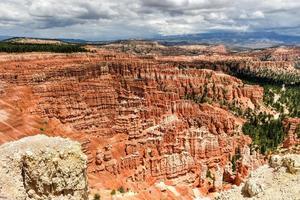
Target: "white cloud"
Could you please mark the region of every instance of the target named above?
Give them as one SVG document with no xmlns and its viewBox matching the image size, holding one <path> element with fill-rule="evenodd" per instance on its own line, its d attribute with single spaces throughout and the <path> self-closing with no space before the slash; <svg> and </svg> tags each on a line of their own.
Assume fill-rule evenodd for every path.
<svg viewBox="0 0 300 200">
<path fill-rule="evenodd" d="M 261 11 L 256 11 L 252 13 L 252 16 L 254 19 L 263 18 L 265 17 L 263 12 Z"/>
<path fill-rule="evenodd" d="M 300 1 L 296 0 L 241 0 L 237 1 L 233 0 L 2 0 L 0 3 L 0 35 L 9 35 L 7 34 L 48 37 L 74 37 L 88 39 L 102 39 L 136 37 L 145 37 L 157 34 L 169 35 L 171 34 L 194 33 L 204 32 L 214 30 L 250 31 L 255 30 L 281 30 L 285 27 L 289 27 L 295 34 L 299 34 L 299 28 L 293 28 L 300 26 Z"/>
<path fill-rule="evenodd" d="M 250 19 L 248 20 L 253 19 L 261 19 L 265 18 L 265 16 L 263 12 L 261 11 L 254 11 L 256 12 L 248 13 L 245 12 L 240 15 L 240 19 L 244 19 L 245 20 Z"/>
</svg>

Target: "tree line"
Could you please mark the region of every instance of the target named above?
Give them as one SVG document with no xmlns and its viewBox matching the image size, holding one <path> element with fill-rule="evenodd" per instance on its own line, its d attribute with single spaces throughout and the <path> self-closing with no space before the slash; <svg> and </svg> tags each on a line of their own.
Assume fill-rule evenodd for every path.
<svg viewBox="0 0 300 200">
<path fill-rule="evenodd" d="M 0 42 L 0 52 L 12 53 L 16 53 L 35 52 L 45 52 L 62 53 L 66 53 L 83 52 L 87 52 L 87 50 L 85 48 L 80 45 L 70 44 L 21 44 L 5 42 Z"/>
</svg>

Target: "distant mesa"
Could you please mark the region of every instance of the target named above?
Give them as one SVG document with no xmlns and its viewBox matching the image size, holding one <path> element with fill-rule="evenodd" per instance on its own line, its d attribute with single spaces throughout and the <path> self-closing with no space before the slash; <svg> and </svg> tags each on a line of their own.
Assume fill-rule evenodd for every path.
<svg viewBox="0 0 300 200">
<path fill-rule="evenodd" d="M 67 44 L 67 43 L 57 39 L 47 39 L 35 38 L 19 37 L 12 37 L 14 38 L 10 38 L 3 41 L 6 42 L 20 44 Z"/>
</svg>

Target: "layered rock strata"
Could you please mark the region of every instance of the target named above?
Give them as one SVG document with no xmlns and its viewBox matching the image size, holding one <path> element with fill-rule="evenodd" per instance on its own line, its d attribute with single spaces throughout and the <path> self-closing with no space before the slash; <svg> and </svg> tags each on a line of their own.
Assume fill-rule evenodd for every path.
<svg viewBox="0 0 300 200">
<path fill-rule="evenodd" d="M 236 54 L 219 54 L 187 56 L 157 56 L 154 58 L 162 63 L 171 63 L 181 68 L 188 68 L 211 69 L 221 71 L 241 77 L 251 79 L 258 78 L 266 81 L 270 81 L 287 84 L 300 84 L 300 72 L 299 68 L 300 58 L 300 52 L 299 48 L 292 48 L 282 47 L 280 48 L 274 48 L 265 50 L 249 52 L 250 51 Z"/>
<path fill-rule="evenodd" d="M 115 188 L 122 186 L 135 190 L 142 186 L 149 186 L 160 180 L 169 181 L 171 185 L 183 184 L 201 188 L 205 193 L 222 189 L 224 180 L 234 183 L 240 183 L 248 174 L 250 170 L 259 164 L 260 156 L 246 147 L 252 142 L 249 137 L 242 134 L 241 128 L 245 120 L 235 115 L 229 111 L 228 106 L 233 106 L 241 110 L 259 108 L 263 107 L 263 89 L 258 86 L 246 85 L 241 80 L 223 73 L 205 69 L 186 68 L 182 69 L 173 63 L 162 63 L 154 59 L 147 59 L 125 54 L 101 50 L 95 53 L 73 54 L 69 55 L 59 54 L 29 54 L 10 56 L 6 55 L 0 56 L 0 79 L 3 83 L 1 98 L 7 106 L 2 109 L 10 113 L 6 119 L 3 118 L 3 138 L 14 139 L 23 136 L 13 129 L 10 123 L 16 114 L 33 117 L 36 123 L 27 124 L 24 128 L 30 134 L 41 132 L 55 136 L 59 129 L 65 137 L 73 138 L 81 142 L 84 151 L 88 156 L 88 171 L 91 177 L 90 184 L 95 187 Z M 233 171 L 232 160 L 236 154 L 242 158 L 236 163 Z M 26 91 L 22 96 L 19 91 Z"/>
<path fill-rule="evenodd" d="M 296 145 L 300 144 L 300 118 L 288 118 L 283 121 L 283 122 L 287 135 L 283 143 L 283 147 L 286 148 L 292 147 Z"/>
</svg>

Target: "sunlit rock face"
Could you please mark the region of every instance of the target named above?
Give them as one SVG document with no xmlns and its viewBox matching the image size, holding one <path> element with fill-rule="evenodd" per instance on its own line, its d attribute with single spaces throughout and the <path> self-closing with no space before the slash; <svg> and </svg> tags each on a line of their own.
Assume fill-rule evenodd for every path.
<svg viewBox="0 0 300 200">
<path fill-rule="evenodd" d="M 64 139 L 56 137 L 53 138 L 42 135 L 37 135 L 35 136 L 27 137 L 15 142 L 10 142 L 1 146 L 0 147 L 0 193 L 1 197 L 7 199 L 24 200 L 22 199 L 39 200 L 39 199 L 82 200 L 87 199 L 87 191 L 88 187 L 87 182 L 87 157 L 82 153 L 80 144 L 67 139 Z"/>
<path fill-rule="evenodd" d="M 299 136 L 300 130 L 300 118 L 288 118 L 283 121 L 283 122 L 285 129 L 285 130 L 287 133 L 287 135 L 284 141 L 283 145 L 285 148 L 289 148 L 294 146 L 300 144 L 300 140 Z"/>
<path fill-rule="evenodd" d="M 233 105 L 242 110 L 250 108 L 263 108 L 263 90 L 260 86 L 247 85 L 235 77 L 208 69 L 180 68 L 177 63 L 151 58 L 147 58 L 103 50 L 94 53 L 74 54 L 46 54 L 0 55 L 1 102 L 2 108 L 0 116 L 3 123 L 0 124 L 1 142 L 11 141 L 26 136 L 41 133 L 54 136 L 59 135 L 77 140 L 82 144 L 83 151 L 88 157 L 88 173 L 91 177 L 89 182 L 90 186 L 101 188 L 116 188 L 122 186 L 135 191 L 152 186 L 159 181 L 164 181 L 172 185 L 183 185 L 201 188 L 204 193 L 217 191 L 223 188 L 223 182 L 240 183 L 253 167 L 259 165 L 260 159 L 258 154 L 244 150 L 251 142 L 250 138 L 242 134 L 241 128 L 245 120 L 229 111 L 228 106 Z M 232 171 L 231 160 L 236 153 L 243 157 L 244 161 L 236 163 L 236 169 Z M 198 62 L 192 61 L 188 64 L 198 65 Z"/>
</svg>

